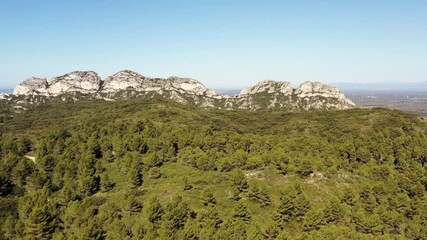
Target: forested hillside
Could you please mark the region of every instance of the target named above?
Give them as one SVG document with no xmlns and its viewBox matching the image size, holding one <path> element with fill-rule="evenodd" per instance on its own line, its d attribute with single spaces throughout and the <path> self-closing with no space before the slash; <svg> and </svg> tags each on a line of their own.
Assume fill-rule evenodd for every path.
<svg viewBox="0 0 427 240">
<path fill-rule="evenodd" d="M 427 239 L 427 121 L 422 117 L 384 109 L 356 109 L 341 111 L 238 111 L 204 110 L 161 99 L 135 100 L 109 102 L 101 100 L 88 100 L 46 103 L 5 120 L 0 129 L 0 239 L 338 239 Z"/>
</svg>

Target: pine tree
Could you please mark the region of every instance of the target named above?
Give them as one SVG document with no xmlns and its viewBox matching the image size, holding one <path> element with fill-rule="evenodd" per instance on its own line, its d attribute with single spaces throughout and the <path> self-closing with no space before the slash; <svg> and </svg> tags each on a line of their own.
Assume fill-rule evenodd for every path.
<svg viewBox="0 0 427 240">
<path fill-rule="evenodd" d="M 202 192 L 202 201 L 205 206 L 212 206 L 216 204 L 216 200 L 213 194 L 213 192 L 211 188 L 205 188 Z"/>
<path fill-rule="evenodd" d="M 4 172 L 0 172 L 0 197 L 3 196 L 5 196 L 11 193 L 12 191 L 12 184 L 11 182 Z"/>
<path fill-rule="evenodd" d="M 28 236 L 34 237 L 36 239 L 50 239 L 54 231 L 55 226 L 54 225 L 54 217 L 50 215 L 48 207 L 46 205 L 42 206 L 37 206 L 33 208 L 31 212 L 25 220 L 25 224 L 26 228 L 25 233 Z"/>
<path fill-rule="evenodd" d="M 283 228 L 284 223 L 290 221 L 294 214 L 295 208 L 296 208 L 294 198 L 292 195 L 288 194 L 282 194 L 278 208 L 273 218 L 277 223 L 277 224 Z"/>
<path fill-rule="evenodd" d="M 309 176 L 313 171 L 312 161 L 311 161 L 307 159 L 302 159 L 297 165 L 298 167 L 296 171 L 300 176 L 305 177 Z"/>
<path fill-rule="evenodd" d="M 30 139 L 26 136 L 22 136 L 22 135 L 18 137 L 17 142 L 17 147 L 19 152 L 23 154 L 25 154 L 31 151 L 32 149 L 32 143 Z"/>
<path fill-rule="evenodd" d="M 176 239 L 177 232 L 183 228 L 191 212 L 188 206 L 188 203 L 183 201 L 181 196 L 174 196 L 172 201 L 166 208 L 164 213 L 162 217 L 162 221 L 160 233 L 160 237 L 164 239 Z"/>
<path fill-rule="evenodd" d="M 242 192 L 247 190 L 248 186 L 249 186 L 245 176 L 242 170 L 238 169 L 239 170 L 233 170 L 235 171 L 231 172 L 231 178 L 233 186 L 237 188 L 239 192 Z"/>
<path fill-rule="evenodd" d="M 143 207 L 140 201 L 135 197 L 135 193 L 131 192 L 130 192 L 126 198 L 126 208 L 125 206 L 126 211 L 127 211 L 132 214 L 135 213 L 137 213 L 141 211 Z"/>
<path fill-rule="evenodd" d="M 131 230 L 132 231 L 132 235 L 134 239 L 144 239 L 146 232 L 145 226 L 143 221 L 140 220 L 135 222 L 134 223 Z"/>
<path fill-rule="evenodd" d="M 247 209 L 246 205 L 242 202 L 238 202 L 235 208 L 234 209 L 232 216 L 233 221 L 240 221 L 245 223 L 249 223 L 251 220 L 251 215 Z"/>
<path fill-rule="evenodd" d="M 196 216 L 198 216 L 199 217 L 195 220 L 200 224 L 200 228 L 201 228 L 199 233 L 200 239 L 214 239 L 214 237 L 218 231 L 222 222 L 224 222 L 219 218 L 218 214 L 218 210 L 216 206 L 212 206 L 211 208 L 208 208 L 208 212 L 202 212 Z"/>
<path fill-rule="evenodd" d="M 241 198 L 240 194 L 242 193 L 236 188 L 232 188 L 231 197 L 230 199 L 233 201 L 239 201 Z"/>
<path fill-rule="evenodd" d="M 3 237 L 6 239 L 18 239 L 18 232 L 17 232 L 15 227 L 17 223 L 17 218 L 16 220 L 15 216 L 8 216 L 3 224 L 2 228 L 0 228 L 3 232 Z M 0 230 L 0 236 L 2 236 L 2 232 Z"/>
<path fill-rule="evenodd" d="M 188 177 L 185 176 L 183 180 L 184 182 L 184 191 L 187 191 L 192 189 L 193 187 L 188 181 Z"/>
<path fill-rule="evenodd" d="M 305 216 L 303 223 L 303 230 L 309 232 L 314 230 L 318 230 L 322 225 L 323 224 L 324 216 L 323 211 L 322 211 L 318 209 L 313 209 L 313 208 L 309 210 Z"/>
<path fill-rule="evenodd" d="M 281 231 L 280 227 L 274 222 L 270 222 L 265 230 L 263 234 L 265 240 L 266 239 L 276 239 L 279 234 Z"/>
<path fill-rule="evenodd" d="M 89 196 L 95 193 L 99 190 L 100 186 L 100 178 L 97 176 L 93 176 L 88 175 L 84 176 L 80 176 L 79 181 L 79 185 L 80 191 L 83 195 L 88 196 Z"/>
<path fill-rule="evenodd" d="M 110 174 L 104 173 L 101 176 L 101 184 L 102 190 L 103 192 L 107 192 L 113 189 L 115 185 L 115 182 L 111 181 L 109 175 Z"/>
<path fill-rule="evenodd" d="M 295 216 L 297 221 L 302 221 L 305 215 L 309 209 L 310 207 L 310 202 L 308 198 L 307 198 L 305 194 L 299 194 L 295 199 L 295 206 L 294 211 L 291 215 Z"/>
<path fill-rule="evenodd" d="M 149 200 L 146 210 L 146 215 L 148 219 L 148 221 L 154 224 L 157 224 L 161 219 L 164 212 L 163 208 L 160 203 L 156 197 L 154 197 Z"/>
<path fill-rule="evenodd" d="M 255 223 L 251 223 L 248 227 L 246 233 L 246 239 L 257 240 L 265 240 L 266 238 L 266 237 L 263 233 L 260 226 L 259 225 Z"/>
<path fill-rule="evenodd" d="M 141 173 L 137 167 L 134 167 L 130 169 L 128 176 L 132 187 L 135 188 L 136 188 L 142 185 L 143 181 L 143 177 Z"/>
<path fill-rule="evenodd" d="M 267 190 L 265 186 L 260 184 L 261 183 L 255 183 L 251 185 L 249 189 L 248 196 L 250 199 L 258 203 L 262 206 L 267 206 L 271 204 L 271 200 Z"/>
<path fill-rule="evenodd" d="M 53 171 L 57 162 L 57 161 L 53 156 L 49 154 L 42 158 L 38 160 L 38 162 L 42 167 L 44 171 L 49 172 L 49 173 Z"/>
<path fill-rule="evenodd" d="M 340 202 L 337 198 L 334 198 L 330 199 L 324 211 L 324 219 L 327 224 L 333 223 L 337 223 L 341 221 L 344 217 L 344 210 Z"/>
<path fill-rule="evenodd" d="M 183 229 L 179 233 L 177 239 L 196 240 L 200 239 L 199 237 L 200 233 L 200 229 L 196 220 L 192 219 L 188 220 L 190 221 L 187 221 Z"/>
<path fill-rule="evenodd" d="M 50 239 L 55 229 L 55 222 L 56 216 L 54 216 L 52 207 L 49 202 L 49 197 L 50 193 L 47 187 L 46 187 L 20 200 L 19 216 L 21 220 L 25 225 L 25 229 L 24 233 L 27 237 L 31 237 L 37 239 Z"/>
<path fill-rule="evenodd" d="M 66 181 L 64 186 L 60 191 L 57 199 L 59 204 L 65 206 L 71 201 L 77 200 L 79 198 L 79 194 L 77 190 L 76 192 L 77 186 L 77 185 L 75 182 L 71 181 Z"/>
</svg>

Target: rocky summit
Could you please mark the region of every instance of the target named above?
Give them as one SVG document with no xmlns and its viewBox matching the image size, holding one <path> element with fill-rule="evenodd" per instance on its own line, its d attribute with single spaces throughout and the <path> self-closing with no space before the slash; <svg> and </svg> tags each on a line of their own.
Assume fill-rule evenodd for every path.
<svg viewBox="0 0 427 240">
<path fill-rule="evenodd" d="M 48 94 L 47 90 L 48 84 L 46 78 L 32 77 L 27 79 L 20 84 L 16 86 L 13 93 L 16 95 L 20 95 L 39 94 Z"/>
<path fill-rule="evenodd" d="M 206 108 L 264 110 L 262 109 L 281 110 L 341 109 L 355 108 L 355 104 L 344 96 L 336 87 L 326 85 L 319 82 L 306 82 L 294 89 L 290 82 L 268 80 L 262 81 L 253 86 L 244 89 L 236 96 L 221 95 L 209 89 L 197 80 L 189 78 L 171 77 L 165 79 L 147 77 L 131 70 L 123 70 L 103 80 L 95 71 L 76 71 L 54 78 L 48 82 L 45 78 L 31 77 L 15 87 L 13 94 L 3 95 L 1 99 L 10 101 L 14 99 L 19 103 L 37 104 L 51 98 L 58 97 L 64 100 L 71 96 L 74 101 L 83 98 L 93 98 L 114 101 L 119 99 L 164 97 L 185 104 L 189 104 Z M 17 109 L 26 108 L 22 106 Z"/>
<path fill-rule="evenodd" d="M 305 82 L 295 89 L 292 86 L 290 82 L 267 80 L 258 83 L 254 86 L 243 89 L 238 96 L 237 104 L 239 105 L 239 108 L 245 108 L 254 110 L 261 109 L 301 109 L 305 110 L 314 109 L 345 109 L 354 108 L 356 105 L 335 87 L 326 85 L 319 82 Z"/>
</svg>

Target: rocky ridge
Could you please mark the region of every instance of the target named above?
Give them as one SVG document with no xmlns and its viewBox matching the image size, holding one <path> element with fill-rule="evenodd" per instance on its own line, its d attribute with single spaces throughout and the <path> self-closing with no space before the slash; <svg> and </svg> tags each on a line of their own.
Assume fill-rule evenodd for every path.
<svg viewBox="0 0 427 240">
<path fill-rule="evenodd" d="M 18 95 L 28 95 L 32 94 L 36 95 L 39 94 L 41 95 L 48 94 L 47 87 L 48 89 L 48 83 L 46 78 L 32 77 L 30 77 L 15 87 L 13 94 Z"/>
<path fill-rule="evenodd" d="M 147 77 L 131 70 L 123 70 L 103 80 L 95 71 L 76 71 L 54 78 L 48 82 L 45 78 L 31 77 L 15 87 L 13 94 L 3 94 L 0 99 L 7 100 L 24 98 L 28 104 L 37 104 L 53 97 L 59 97 L 64 100 L 71 96 L 72 101 L 82 98 L 96 98 L 110 101 L 140 97 L 147 98 L 162 97 L 171 99 L 184 104 L 191 104 L 206 108 L 259 110 L 266 109 L 300 109 L 304 110 L 315 109 L 347 109 L 355 107 L 354 103 L 348 99 L 335 87 L 325 85 L 319 82 L 306 82 L 294 89 L 290 82 L 268 80 L 262 81 L 253 86 L 244 89 L 236 96 L 221 95 L 209 89 L 197 80 L 189 78 L 171 77 L 165 79 Z"/>
<path fill-rule="evenodd" d="M 90 93 L 94 93 L 100 90 L 102 82 L 101 79 L 96 72 L 90 71 L 76 71 L 57 77 L 56 77 L 51 80 L 47 89 L 50 94 L 56 96 L 68 92 L 80 92 L 86 94 Z"/>
<path fill-rule="evenodd" d="M 270 80 L 266 80 L 260 82 L 253 86 L 244 89 L 238 94 L 241 96 L 249 95 L 258 93 L 263 92 L 271 93 L 292 94 L 293 90 L 291 83 L 287 82 L 282 82 Z"/>
</svg>

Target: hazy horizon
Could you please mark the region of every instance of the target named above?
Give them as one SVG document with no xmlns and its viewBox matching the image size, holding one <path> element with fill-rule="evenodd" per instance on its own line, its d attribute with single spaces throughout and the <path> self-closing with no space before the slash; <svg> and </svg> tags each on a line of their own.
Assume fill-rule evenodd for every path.
<svg viewBox="0 0 427 240">
<path fill-rule="evenodd" d="M 373 91 L 374 92 L 386 92 L 388 91 L 393 92 L 410 93 L 423 92 L 427 91 L 427 80 L 426 82 L 406 83 L 351 83 L 347 82 L 335 83 L 329 83 L 329 85 L 337 87 L 340 90 L 345 93 Z M 239 93 L 243 89 L 254 85 L 257 83 L 253 83 L 246 86 L 239 87 L 223 88 L 211 88 L 207 86 L 209 88 L 220 94 L 235 95 Z M 14 88 L 15 87 L 8 87 L 4 88 L 0 88 L 0 93 L 12 93 Z M 296 84 L 291 82 L 293 88 L 297 88 L 301 83 Z"/>
<path fill-rule="evenodd" d="M 35 1 L 0 1 L 0 42 L 0 88 L 12 88 L 30 76 L 42 76 L 48 79 L 76 70 L 93 70 L 99 73 L 103 78 L 123 69 L 130 69 L 151 77 L 168 77 L 173 75 L 197 79 L 210 88 L 217 89 L 235 89 L 249 86 L 266 79 L 291 82 L 295 86 L 305 81 L 318 81 L 329 84 L 342 83 L 383 83 L 427 82 L 427 43 L 427 2 L 419 0 L 407 1 L 382 0 L 378 1 L 337 1 L 276 1 L 244 0 L 228 1 L 224 0 L 174 1 L 170 0 L 158 1 L 85 1 L 79 0 L 55 2 L 45 0 Z"/>
</svg>

